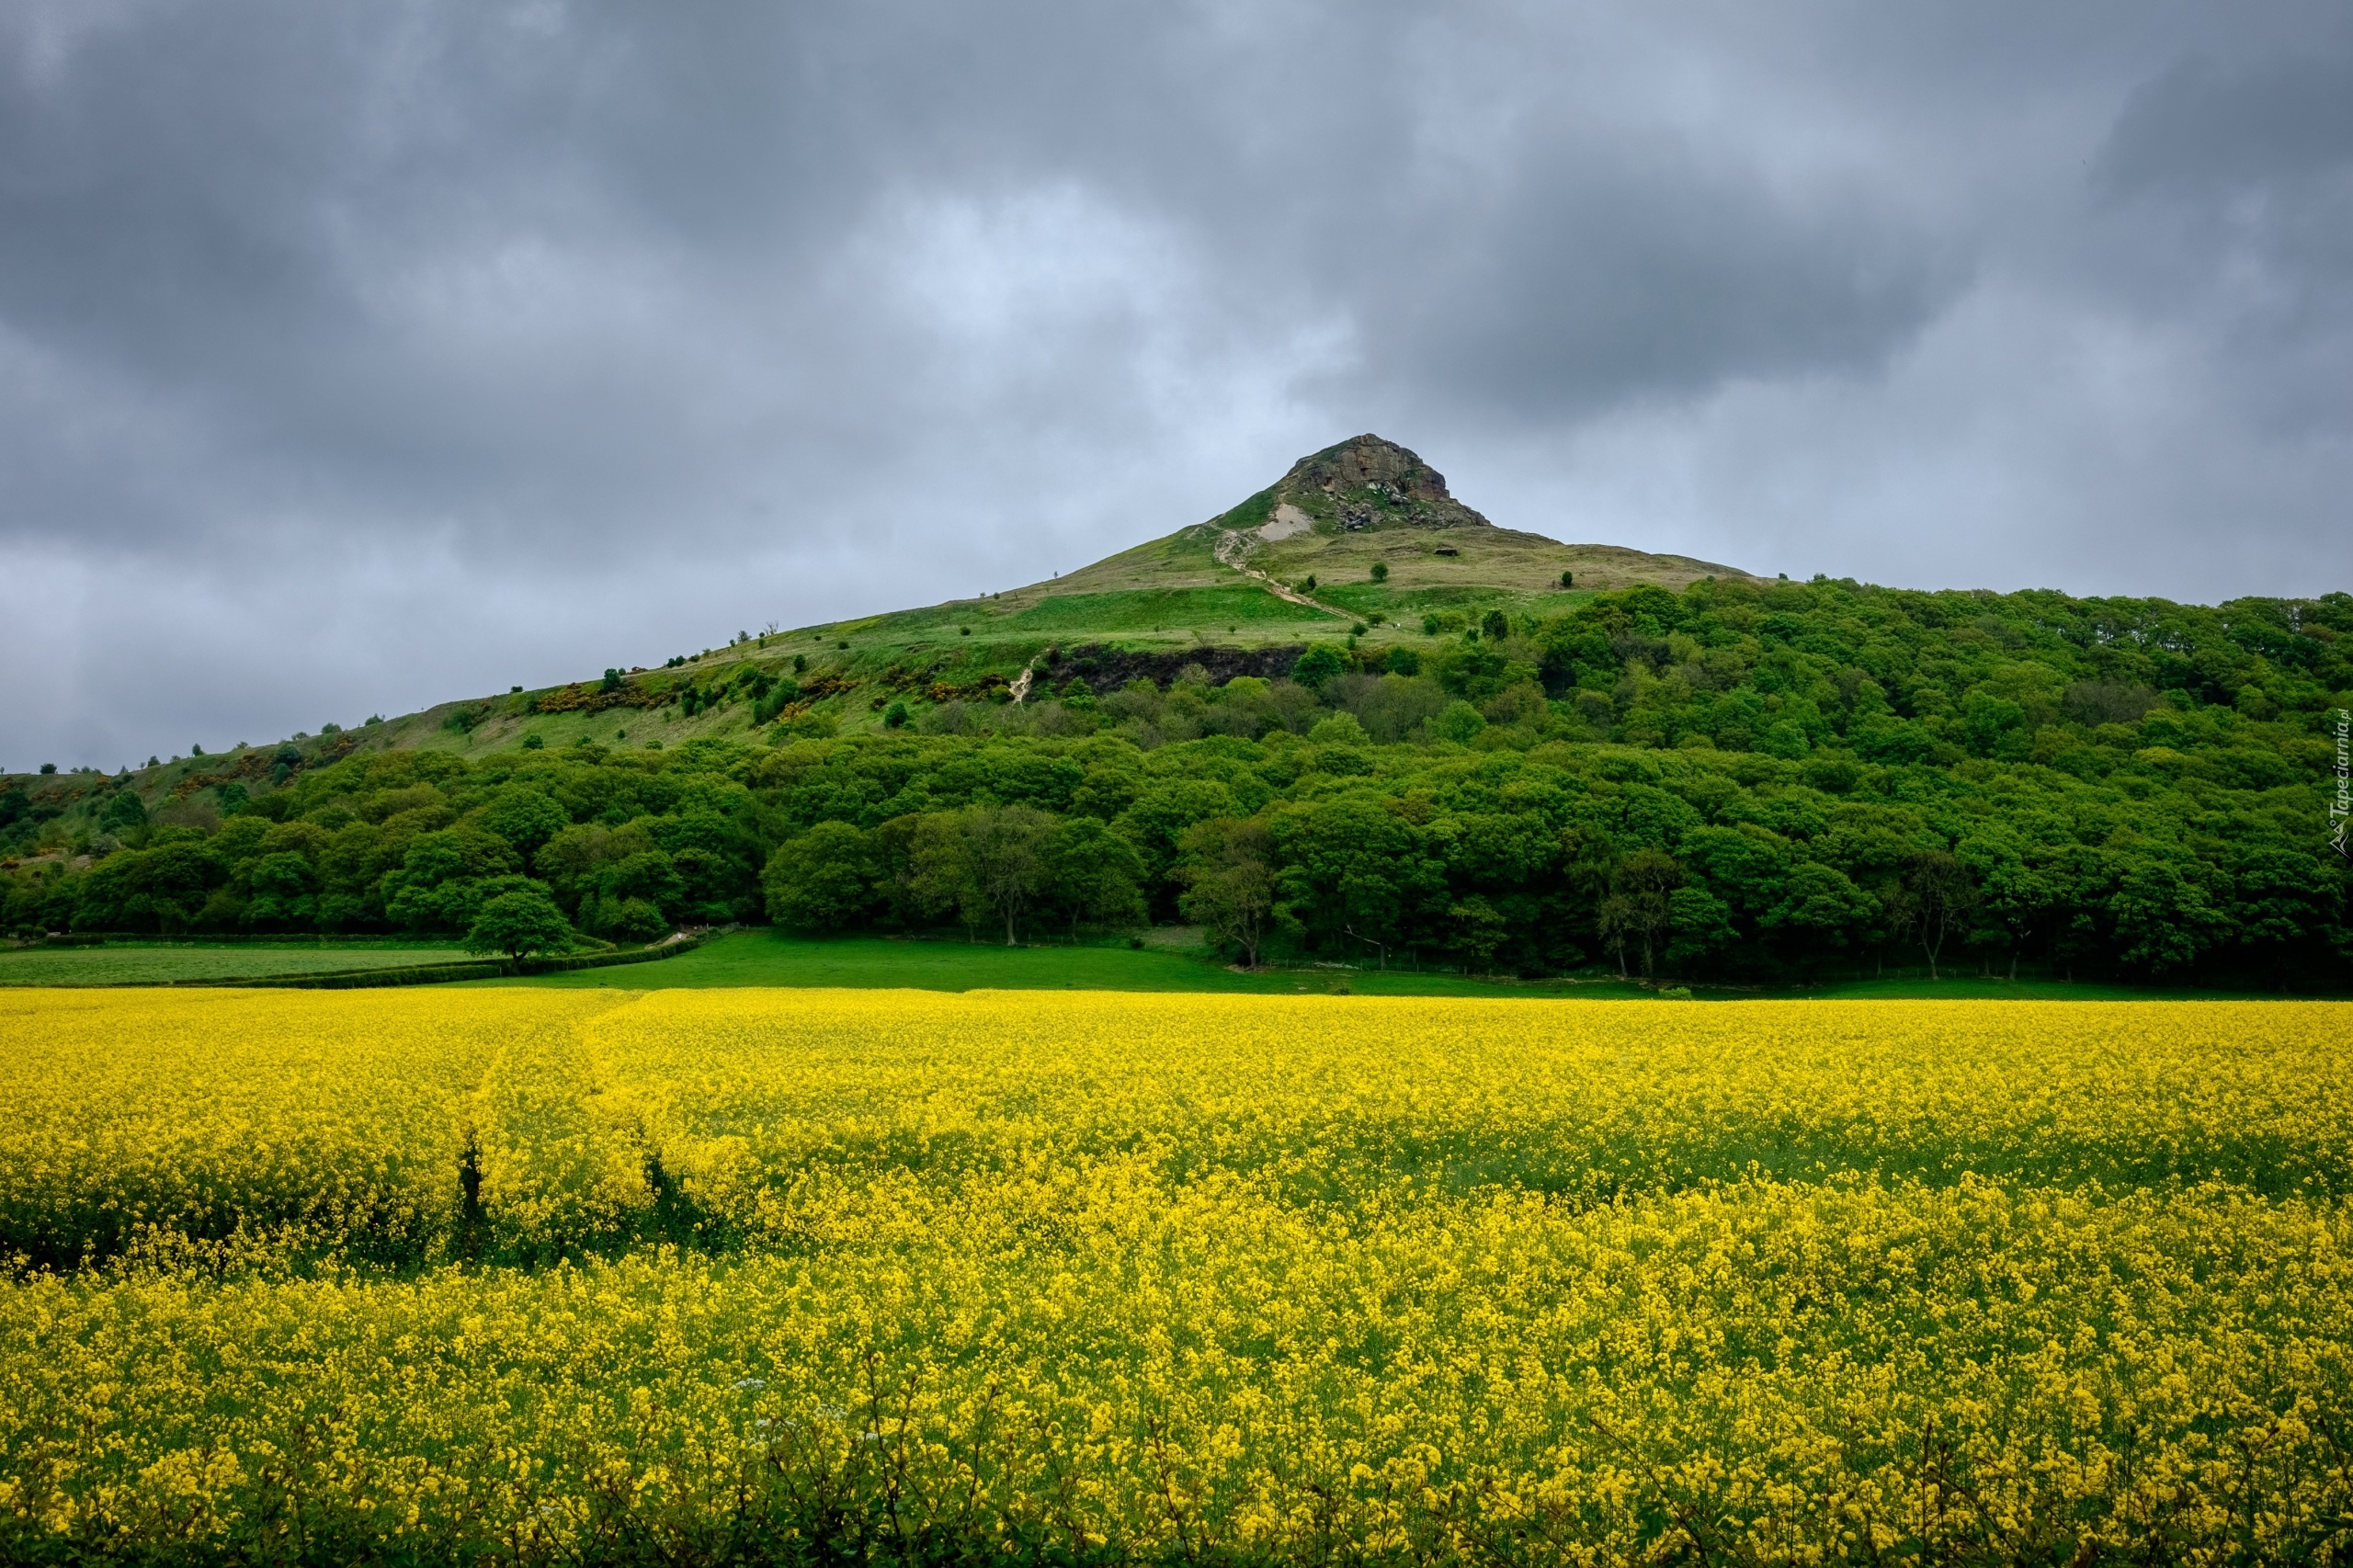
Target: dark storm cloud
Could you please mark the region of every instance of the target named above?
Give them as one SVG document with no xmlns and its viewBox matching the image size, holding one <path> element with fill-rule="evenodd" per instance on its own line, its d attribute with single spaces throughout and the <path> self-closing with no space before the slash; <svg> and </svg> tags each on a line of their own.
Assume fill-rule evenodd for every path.
<svg viewBox="0 0 2353 1568">
<path fill-rule="evenodd" d="M 137 760 L 700 647 L 773 618 L 790 624 L 1013 585 L 1209 515 L 1316 444 L 1370 426 L 1419 447 L 1498 521 L 1779 569 L 1905 581 L 2218 595 L 2346 586 L 2353 327 L 2353 35 L 2342 6 L 1648 6 L 693 5 L 22 0 L 0 20 L 0 579 L 8 596 L 0 764 Z"/>
</svg>

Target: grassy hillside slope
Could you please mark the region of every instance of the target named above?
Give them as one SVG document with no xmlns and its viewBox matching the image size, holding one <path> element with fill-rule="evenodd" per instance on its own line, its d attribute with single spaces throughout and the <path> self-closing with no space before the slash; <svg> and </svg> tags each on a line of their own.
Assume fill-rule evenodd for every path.
<svg viewBox="0 0 2353 1568">
<path fill-rule="evenodd" d="M 355 727 L 132 770 L 132 785 L 152 806 L 230 784 L 254 792 L 290 769 L 363 752 L 414 748 L 476 757 L 537 740 L 544 746 L 674 744 L 702 737 L 851 733 L 881 729 L 894 699 L 918 713 L 943 701 L 1003 700 L 1026 671 L 1081 646 L 1176 655 L 1197 649 L 1295 650 L 1317 640 L 1378 644 L 1420 637 L 1426 615 L 1474 618 L 1489 609 L 1555 615 L 1599 593 L 1647 583 L 1677 590 L 1702 577 L 1746 577 L 1735 568 L 1604 544 L 1572 544 L 1495 526 L 1447 494 L 1443 480 L 1412 453 L 1368 434 L 1302 459 L 1284 478 L 1218 518 L 1176 530 L 1064 575 L 992 596 L 758 636 L 687 656 L 659 669 L 632 669 L 565 686 L 468 697 Z M 24 780 L 69 805 L 84 788 L 68 778 Z M 1307 522 L 1286 537 L 1279 513 Z"/>
</svg>

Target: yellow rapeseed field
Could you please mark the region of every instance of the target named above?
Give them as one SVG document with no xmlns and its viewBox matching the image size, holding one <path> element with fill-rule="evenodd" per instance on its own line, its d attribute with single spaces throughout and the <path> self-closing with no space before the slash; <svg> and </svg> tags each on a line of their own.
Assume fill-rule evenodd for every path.
<svg viewBox="0 0 2353 1568">
<path fill-rule="evenodd" d="M 2307 1004 L 1631 1004 L 1114 994 L 508 991 L 461 993 L 11 993 L 0 1005 L 0 1556 L 343 1562 L 1108 1561 L 2330 1562 L 2353 1556 L 2353 1093 L 2342 1064 L 2353 1008 Z"/>
</svg>

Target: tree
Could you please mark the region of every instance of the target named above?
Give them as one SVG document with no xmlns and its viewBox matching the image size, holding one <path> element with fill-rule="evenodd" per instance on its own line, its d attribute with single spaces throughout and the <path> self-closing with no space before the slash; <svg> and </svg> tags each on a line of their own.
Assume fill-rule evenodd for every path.
<svg viewBox="0 0 2353 1568">
<path fill-rule="evenodd" d="M 1665 953 L 1670 964 L 1687 964 L 1699 961 L 1738 939 L 1730 906 L 1702 887 L 1688 885 L 1674 888 L 1667 899 L 1671 937 Z"/>
<path fill-rule="evenodd" d="M 1779 901 L 1760 916 L 1758 924 L 1765 928 L 1793 931 L 1832 949 L 1844 948 L 1850 937 L 1870 930 L 1876 910 L 1870 899 L 1838 869 L 1808 860 L 1787 869 L 1778 881 Z"/>
<path fill-rule="evenodd" d="M 1932 982 L 1939 978 L 1938 961 L 1944 943 L 1950 932 L 1963 924 L 1975 903 L 1975 889 L 1966 867 L 1948 850 L 1937 849 L 1918 852 L 1907 860 L 1903 876 L 1901 907 L 1929 960 Z"/>
<path fill-rule="evenodd" d="M 1370 569 L 1370 579 L 1376 583 L 1385 583 L 1390 574 L 1390 570 L 1386 562 L 1375 562 Z"/>
<path fill-rule="evenodd" d="M 1611 870 L 1608 894 L 1600 902 L 1597 921 L 1603 939 L 1620 957 L 1621 975 L 1626 974 L 1625 949 L 1630 941 L 1640 947 L 1644 978 L 1653 977 L 1656 946 L 1673 926 L 1672 893 L 1684 879 L 1680 866 L 1663 849 L 1646 846 L 1622 858 Z"/>
<path fill-rule="evenodd" d="M 1345 673 L 1348 666 L 1347 658 L 1339 649 L 1325 643 L 1317 643 L 1308 648 L 1300 657 L 1290 671 L 1292 680 L 1301 686 L 1318 690 L 1328 681 Z"/>
<path fill-rule="evenodd" d="M 100 818 L 100 824 L 106 831 L 119 833 L 143 826 L 148 817 L 142 800 L 135 791 L 125 789 L 117 792 L 109 801 Z"/>
<path fill-rule="evenodd" d="M 1184 858 L 1173 873 L 1187 889 L 1178 901 L 1182 914 L 1208 928 L 1215 940 L 1240 948 L 1245 967 L 1256 968 L 1273 912 L 1275 891 L 1275 847 L 1267 823 L 1261 818 L 1218 817 L 1196 824 L 1181 836 L 1179 846 Z"/>
<path fill-rule="evenodd" d="M 1565 570 L 1561 574 L 1560 585 L 1565 589 L 1574 587 L 1574 573 L 1570 570 Z"/>
<path fill-rule="evenodd" d="M 228 868 L 207 843 L 185 840 L 167 842 L 145 850 L 120 852 L 101 861 L 81 879 L 72 924 L 77 930 L 155 930 L 169 934 L 188 928 L 209 896 L 226 878 Z M 163 830 L 184 833 L 196 839 L 192 829 Z"/>
<path fill-rule="evenodd" d="M 482 824 L 529 857 L 534 856 L 553 835 L 571 824 L 570 813 L 550 795 L 534 788 L 512 788 L 503 792 L 483 813 Z"/>
<path fill-rule="evenodd" d="M 1484 637 L 1491 642 L 1502 642 L 1509 636 L 1509 621 L 1505 612 L 1498 608 L 1486 611 L 1482 618 L 1480 627 Z"/>
<path fill-rule="evenodd" d="M 1030 806 L 1014 805 L 977 809 L 965 814 L 962 825 L 970 885 L 983 904 L 1004 921 L 1008 948 L 1018 944 L 1018 923 L 1046 882 L 1047 853 L 1054 834 L 1054 818 Z"/>
<path fill-rule="evenodd" d="M 1135 846 L 1095 818 L 1078 817 L 1059 821 L 1047 851 L 1047 887 L 1070 918 L 1074 940 L 1081 921 L 1101 926 L 1132 925 L 1147 919 L 1147 908 L 1142 891 L 1144 867 Z"/>
<path fill-rule="evenodd" d="M 1487 721 L 1472 703 L 1457 699 L 1427 723 L 1431 738 L 1465 745 L 1486 729 Z"/>
<path fill-rule="evenodd" d="M 2158 858 L 2135 859 L 2128 864 L 2109 902 L 2124 963 L 2155 973 L 2187 966 L 2228 933 L 2231 923 L 2206 894 L 2207 869 L 2194 861 L 2183 865 Z"/>
<path fill-rule="evenodd" d="M 910 722 L 910 712 L 904 701 L 895 699 L 890 703 L 883 715 L 883 722 L 886 727 L 893 730 L 903 728 Z"/>
<path fill-rule="evenodd" d="M 859 922 L 872 903 L 873 856 L 863 833 L 848 823 L 823 822 L 777 849 L 761 876 L 768 915 L 779 924 L 808 931 L 838 931 Z"/>
<path fill-rule="evenodd" d="M 494 896 L 484 904 L 464 939 L 468 952 L 498 952 L 517 960 L 529 954 L 555 950 L 571 945 L 573 929 L 544 887 L 532 882 Z"/>
<path fill-rule="evenodd" d="M 1404 942 L 1427 914 L 1442 918 L 1448 902 L 1444 862 L 1430 854 L 1415 824 L 1359 795 L 1293 803 L 1277 811 L 1268 820 L 1278 856 L 1275 923 L 1319 948 L 1370 946 L 1381 950 Z"/>
<path fill-rule="evenodd" d="M 1483 896 L 1472 894 L 1453 903 L 1447 910 L 1446 948 L 1462 957 L 1472 972 L 1488 973 L 1495 952 L 1509 937 L 1508 921 Z"/>
</svg>

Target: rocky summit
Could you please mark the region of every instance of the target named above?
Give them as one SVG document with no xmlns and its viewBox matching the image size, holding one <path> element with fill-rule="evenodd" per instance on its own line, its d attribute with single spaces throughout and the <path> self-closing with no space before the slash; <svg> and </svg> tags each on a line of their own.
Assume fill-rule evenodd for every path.
<svg viewBox="0 0 2353 1568">
<path fill-rule="evenodd" d="M 1486 517 L 1449 495 L 1443 475 L 1409 449 L 1368 432 L 1301 459 L 1277 484 L 1253 497 L 1217 521 L 1225 528 L 1267 528 L 1272 539 L 1313 528 L 1322 532 L 1360 532 L 1399 528 L 1438 528 L 1493 527 Z"/>
</svg>

